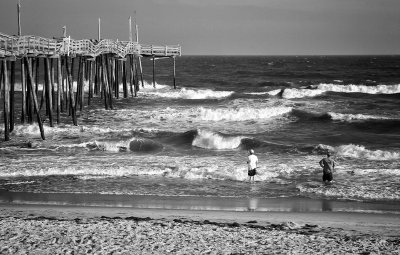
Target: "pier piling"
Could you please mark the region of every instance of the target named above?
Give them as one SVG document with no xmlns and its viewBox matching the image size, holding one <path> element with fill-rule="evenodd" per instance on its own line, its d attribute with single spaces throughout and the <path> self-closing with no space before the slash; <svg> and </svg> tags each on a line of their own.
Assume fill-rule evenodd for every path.
<svg viewBox="0 0 400 255">
<path fill-rule="evenodd" d="M 8 74 L 7 62 L 4 58 L 2 66 L 3 70 L 2 72 L 3 74 L 3 85 L 4 93 L 3 91 L 4 101 L 4 123 L 5 127 L 4 131 L 5 135 L 5 141 L 9 141 L 10 139 L 10 121 L 9 123 L 10 117 L 10 98 Z"/>
</svg>

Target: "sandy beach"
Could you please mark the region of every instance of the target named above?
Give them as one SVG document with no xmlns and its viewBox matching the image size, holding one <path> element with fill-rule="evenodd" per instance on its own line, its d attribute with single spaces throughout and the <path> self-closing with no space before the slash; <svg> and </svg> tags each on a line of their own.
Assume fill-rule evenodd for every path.
<svg viewBox="0 0 400 255">
<path fill-rule="evenodd" d="M 2 204 L 0 208 L 1 215 L 0 254 L 178 254 L 400 254 L 400 214 L 383 214 L 328 212 L 251 212 L 149 209 L 103 207 L 20 205 L 12 205 Z"/>
</svg>

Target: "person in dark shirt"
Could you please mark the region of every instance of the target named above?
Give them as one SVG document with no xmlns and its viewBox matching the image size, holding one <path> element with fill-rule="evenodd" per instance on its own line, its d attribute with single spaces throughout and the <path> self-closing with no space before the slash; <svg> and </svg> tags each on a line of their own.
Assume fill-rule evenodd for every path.
<svg viewBox="0 0 400 255">
<path fill-rule="evenodd" d="M 332 182 L 333 178 L 333 173 L 335 166 L 335 161 L 329 157 L 331 157 L 329 151 L 326 156 L 328 157 L 322 159 L 319 163 L 320 165 L 323 169 L 323 178 L 322 176 L 323 182 L 328 183 Z"/>
</svg>

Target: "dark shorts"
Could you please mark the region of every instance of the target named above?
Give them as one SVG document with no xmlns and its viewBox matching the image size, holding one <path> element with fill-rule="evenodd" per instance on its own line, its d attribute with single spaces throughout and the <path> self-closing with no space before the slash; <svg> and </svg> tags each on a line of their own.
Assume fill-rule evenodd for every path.
<svg viewBox="0 0 400 255">
<path fill-rule="evenodd" d="M 248 176 L 255 176 L 256 174 L 256 169 L 251 169 L 253 170 L 248 170 Z"/>
<path fill-rule="evenodd" d="M 329 181 L 329 182 L 333 180 L 333 176 L 332 173 L 323 173 L 323 181 L 326 182 L 324 181 Z"/>
</svg>

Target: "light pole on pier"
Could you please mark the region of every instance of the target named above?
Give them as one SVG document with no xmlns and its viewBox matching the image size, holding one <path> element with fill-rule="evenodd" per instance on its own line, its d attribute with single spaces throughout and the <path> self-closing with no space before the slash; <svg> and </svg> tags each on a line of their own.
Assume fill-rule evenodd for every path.
<svg viewBox="0 0 400 255">
<path fill-rule="evenodd" d="M 18 36 L 21 36 L 22 32 L 21 34 L 21 18 L 20 20 L 21 7 L 20 0 L 18 0 L 17 8 L 18 16 Z"/>
</svg>

